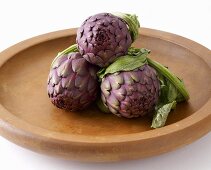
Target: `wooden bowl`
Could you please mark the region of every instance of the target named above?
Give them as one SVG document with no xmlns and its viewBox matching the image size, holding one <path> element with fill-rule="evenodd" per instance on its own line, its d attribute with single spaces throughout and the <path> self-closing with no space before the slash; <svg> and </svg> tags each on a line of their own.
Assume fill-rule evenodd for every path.
<svg viewBox="0 0 211 170">
<path fill-rule="evenodd" d="M 46 89 L 46 85 L 50 64 L 57 53 L 75 42 L 76 33 L 76 29 L 71 29 L 54 32 L 32 38 L 11 47 L 0 54 L 0 134 L 9 140 L 19 145 L 37 152 L 69 159 L 84 161 L 94 161 L 98 162 L 107 161 L 115 161 L 142 158 L 165 153 L 190 143 L 201 137 L 210 131 L 211 127 L 211 52 L 206 48 L 190 40 L 173 34 L 151 29 L 141 28 L 140 33 L 140 37 L 134 44 L 134 46 L 147 48 L 152 51 L 150 57 L 169 67 L 174 73 L 183 79 L 190 94 L 190 98 L 189 102 L 178 104 L 177 109 L 170 114 L 167 122 L 167 126 L 159 129 L 150 129 L 151 119 L 147 117 L 134 119 L 119 118 L 111 114 L 106 114 L 99 111 L 95 105 L 82 112 L 66 112 L 55 107 L 51 103 L 47 95 Z"/>
</svg>

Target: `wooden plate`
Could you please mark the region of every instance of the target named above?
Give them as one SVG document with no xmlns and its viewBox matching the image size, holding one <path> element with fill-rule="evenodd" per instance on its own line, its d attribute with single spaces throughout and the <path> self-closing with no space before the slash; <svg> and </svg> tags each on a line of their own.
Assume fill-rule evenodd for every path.
<svg viewBox="0 0 211 170">
<path fill-rule="evenodd" d="M 57 53 L 71 44 L 75 43 L 75 37 L 76 29 L 63 30 L 42 35 L 22 42 L 4 51 L 0 55 L 0 134 L 9 140 L 19 145 L 40 153 L 57 156 L 69 159 L 84 161 L 113 161 L 133 159 L 148 157 L 170 151 L 190 143 L 209 132 L 211 127 L 211 52 L 206 48 L 190 40 L 173 34 L 146 28 L 140 30 L 140 38 L 133 44 L 137 47 L 145 47 L 152 51 L 150 57 L 169 67 L 169 69 L 181 77 L 184 81 L 190 94 L 190 98 L 189 102 L 179 104 L 176 110 L 170 114 L 166 127 L 158 129 L 150 129 L 151 120 L 147 117 L 143 118 L 133 119 L 119 118 L 111 114 L 105 114 L 100 112 L 95 105 L 82 112 L 67 112 L 60 110 L 53 106 L 47 96 L 46 87 L 47 78 L 51 62 Z"/>
</svg>

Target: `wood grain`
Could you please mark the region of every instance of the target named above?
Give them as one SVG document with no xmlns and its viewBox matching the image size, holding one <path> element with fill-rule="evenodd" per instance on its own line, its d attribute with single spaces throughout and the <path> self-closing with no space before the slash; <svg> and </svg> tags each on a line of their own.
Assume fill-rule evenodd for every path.
<svg viewBox="0 0 211 170">
<path fill-rule="evenodd" d="M 152 52 L 150 57 L 169 67 L 174 73 L 183 79 L 187 88 L 190 93 L 190 98 L 189 102 L 179 104 L 176 110 L 171 112 L 166 126 L 162 128 L 154 130 L 150 128 L 151 119 L 148 117 L 133 119 L 119 118 L 111 114 L 106 114 L 99 111 L 94 104 L 89 108 L 82 112 L 66 112 L 53 106 L 48 98 L 46 90 L 46 83 L 50 65 L 52 60 L 58 52 L 67 47 L 75 42 L 75 37 L 76 29 L 63 30 L 46 34 L 29 39 L 9 48 L 0 54 L 0 134 L 11 141 L 19 145 L 30 149 L 37 152 L 69 159 L 84 161 L 94 161 L 98 162 L 107 161 L 114 161 L 143 158 L 167 152 L 192 142 L 210 131 L 211 127 L 211 85 L 211 52 L 206 48 L 192 41 L 176 35 L 152 29 L 142 28 L 140 31 L 140 37 L 133 46 L 149 48 Z"/>
</svg>

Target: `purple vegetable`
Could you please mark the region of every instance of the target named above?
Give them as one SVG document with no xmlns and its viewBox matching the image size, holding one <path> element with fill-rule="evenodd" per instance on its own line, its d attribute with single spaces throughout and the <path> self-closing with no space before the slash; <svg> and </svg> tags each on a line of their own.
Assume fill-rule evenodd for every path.
<svg viewBox="0 0 211 170">
<path fill-rule="evenodd" d="M 72 52 L 68 54 L 63 54 L 56 58 L 53 62 L 48 79 L 48 84 L 47 88 L 49 97 L 54 105 L 55 105 L 59 108 L 64 109 L 71 111 L 81 110 L 85 108 L 89 105 L 96 99 L 99 88 L 98 87 L 98 83 L 96 74 L 97 70 L 97 67 L 87 62 L 82 56 L 79 52 Z"/>
<path fill-rule="evenodd" d="M 130 118 L 142 116 L 154 110 L 159 98 L 160 84 L 157 75 L 156 71 L 151 67 L 146 64 L 132 71 L 127 71 L 117 72 L 113 74 L 108 74 L 102 79 L 101 88 L 101 96 L 104 103 L 112 113 L 118 116 L 122 116 L 128 118 Z"/>
<path fill-rule="evenodd" d="M 84 21 L 84 22 L 77 32 L 76 43 L 77 41 L 79 51 L 87 61 L 91 63 L 99 66 L 104 67 L 108 65 L 114 61 L 118 56 L 122 56 L 126 54 L 128 49 L 136 37 L 137 37 L 139 24 L 137 20 L 136 16 L 132 16 L 128 14 L 122 14 L 118 17 L 114 15 L 107 13 L 101 13 L 90 17 Z M 130 30 L 130 26 L 133 26 L 133 30 Z"/>
</svg>

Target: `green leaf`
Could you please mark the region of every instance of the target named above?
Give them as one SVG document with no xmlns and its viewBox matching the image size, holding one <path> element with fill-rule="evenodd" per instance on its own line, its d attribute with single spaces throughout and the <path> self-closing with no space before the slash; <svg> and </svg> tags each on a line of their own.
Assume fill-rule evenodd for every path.
<svg viewBox="0 0 211 170">
<path fill-rule="evenodd" d="M 98 79 L 99 77 L 99 81 L 100 83 L 102 79 L 105 75 L 106 68 L 104 68 L 100 69 L 97 73 Z"/>
<path fill-rule="evenodd" d="M 154 115 L 151 127 L 154 128 L 159 128 L 164 126 L 166 122 L 167 118 L 169 114 L 172 109 L 175 109 L 176 105 L 176 101 L 171 101 L 173 102 L 164 105 L 157 110 L 155 115 Z"/>
<path fill-rule="evenodd" d="M 156 128 L 164 126 L 171 109 L 174 109 L 176 106 L 176 102 L 180 102 L 185 100 L 184 96 L 180 93 L 178 89 L 165 77 L 159 72 L 158 75 L 161 89 L 160 90 L 160 94 L 158 103 L 155 108 L 156 111 L 155 112 L 151 127 Z M 178 77 L 178 79 L 182 84 L 183 82 Z"/>
<path fill-rule="evenodd" d="M 133 47 L 130 47 L 128 50 L 128 55 L 137 56 L 142 54 L 147 53 L 149 54 L 150 52 L 151 51 L 145 48 L 141 48 L 141 49 Z"/>
<path fill-rule="evenodd" d="M 135 51 L 133 54 L 131 50 L 129 55 L 122 56 L 120 57 L 105 69 L 101 69 L 97 74 L 100 79 L 101 79 L 107 75 L 108 74 L 112 74 L 121 71 L 130 71 L 140 67 L 147 63 L 147 59 L 146 58 L 148 54 L 148 51 L 139 49 L 139 51 Z"/>
<path fill-rule="evenodd" d="M 158 105 L 160 105 L 160 103 L 167 103 L 168 101 L 166 96 L 168 95 L 168 88 L 166 84 L 166 80 L 164 76 L 161 74 L 157 73 L 158 75 L 158 76 L 160 83 L 160 94 L 159 98 Z"/>
<path fill-rule="evenodd" d="M 176 100 L 177 102 L 181 102 L 186 100 L 184 96 L 177 90 L 177 96 Z M 183 80 L 182 80 L 179 78 L 178 78 L 184 86 L 185 86 Z"/>
<path fill-rule="evenodd" d="M 172 102 L 172 101 L 176 100 L 177 96 L 178 93 L 176 88 L 171 82 L 167 80 L 166 83 L 166 87 L 167 85 L 168 91 L 167 98 L 168 102 Z"/>
<path fill-rule="evenodd" d="M 180 93 L 178 89 L 167 79 L 164 81 L 166 82 L 165 87 L 167 88 L 167 92 L 165 94 L 167 100 L 163 103 L 166 103 L 171 102 L 175 100 L 178 102 L 181 102 L 185 100 L 184 96 Z M 181 81 L 180 78 L 179 80 Z"/>
<path fill-rule="evenodd" d="M 186 100 L 182 94 L 178 92 L 177 95 L 176 101 L 179 102 L 185 101 Z"/>
</svg>

